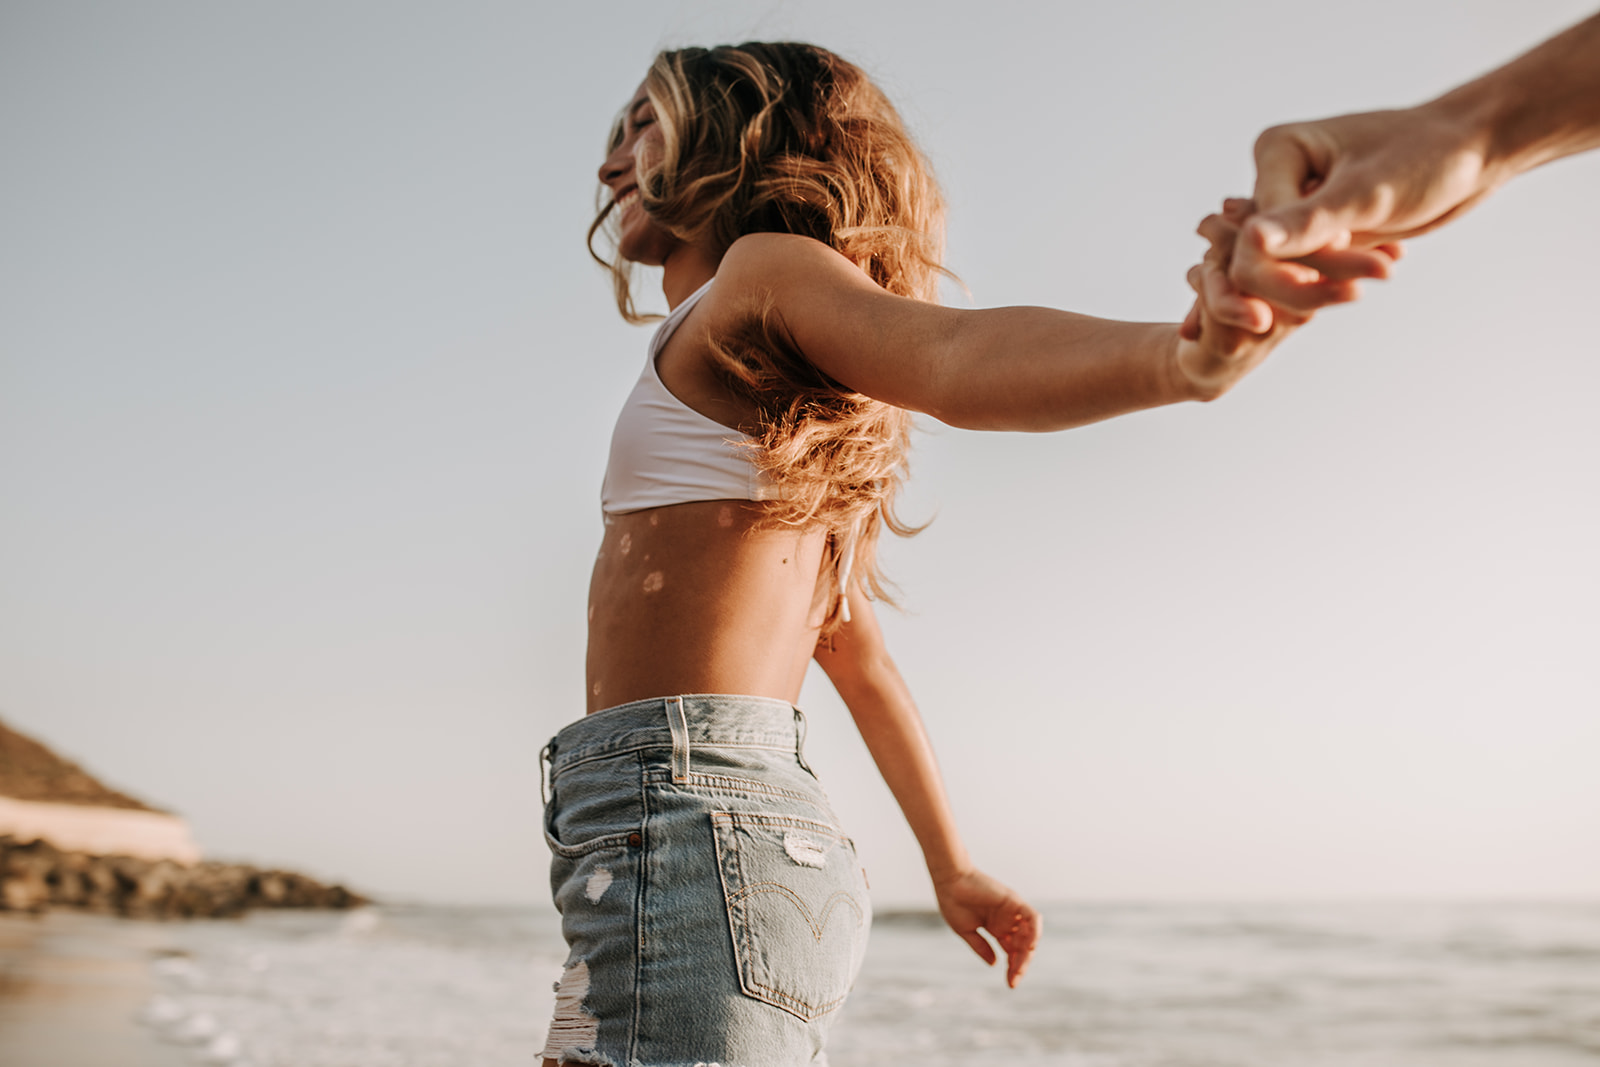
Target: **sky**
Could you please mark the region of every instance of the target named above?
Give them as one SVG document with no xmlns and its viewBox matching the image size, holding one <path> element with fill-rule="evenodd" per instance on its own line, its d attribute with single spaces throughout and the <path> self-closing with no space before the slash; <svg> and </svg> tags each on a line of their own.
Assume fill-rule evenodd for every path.
<svg viewBox="0 0 1600 1067">
<path fill-rule="evenodd" d="M 1586 15 L 1593 0 L 1357 0 L 1329 9 L 1259 0 L 1072 5 L 936 0 L 767 2 L 122 4 L 0 0 L 0 677 L 0 715 L 119 787 L 188 818 L 208 855 L 290 866 L 391 899 L 538 904 L 547 896 L 537 757 L 543 742 L 582 711 L 585 582 L 601 532 L 598 491 L 612 419 L 638 373 L 648 332 L 617 319 L 605 277 L 583 252 L 605 133 L 657 48 L 755 38 L 808 38 L 855 59 L 880 81 L 935 164 L 950 202 L 948 262 L 981 307 L 1034 303 L 1147 322 L 1182 318 L 1198 219 L 1250 185 L 1253 137 L 1274 122 L 1423 101 Z M 1393 279 L 1318 317 L 1231 395 L 1055 435 L 976 434 L 923 423 L 903 515 L 933 525 L 882 553 L 907 610 L 880 614 L 941 755 L 959 821 L 978 863 L 1036 900 L 1600 895 L 1600 419 L 1593 312 L 1600 283 L 1600 153 L 1524 175 L 1453 227 L 1413 242 Z M 880 907 L 931 901 L 915 845 L 825 678 L 814 670 L 800 701 L 812 721 L 807 751 L 864 857 Z"/>
</svg>

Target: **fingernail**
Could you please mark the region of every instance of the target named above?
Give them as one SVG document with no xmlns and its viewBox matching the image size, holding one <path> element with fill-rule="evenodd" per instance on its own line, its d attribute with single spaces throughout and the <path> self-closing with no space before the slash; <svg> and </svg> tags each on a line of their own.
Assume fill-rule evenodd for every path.
<svg viewBox="0 0 1600 1067">
<path fill-rule="evenodd" d="M 1282 245 L 1287 239 L 1287 233 L 1281 225 L 1270 219 L 1258 218 L 1252 222 L 1264 250 L 1270 251 Z"/>
</svg>

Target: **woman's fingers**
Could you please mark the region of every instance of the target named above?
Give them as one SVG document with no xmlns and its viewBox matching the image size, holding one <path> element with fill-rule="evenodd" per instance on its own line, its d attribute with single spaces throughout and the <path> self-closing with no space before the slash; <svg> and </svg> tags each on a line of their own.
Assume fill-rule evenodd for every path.
<svg viewBox="0 0 1600 1067">
<path fill-rule="evenodd" d="M 1011 914 L 1009 923 L 1001 930 L 993 932 L 1007 956 L 1007 985 L 1014 989 L 1025 973 L 1039 939 L 1042 925 L 1039 913 L 1027 903 L 1018 902 L 1016 910 Z"/>
<path fill-rule="evenodd" d="M 1255 201 L 1249 198 L 1230 197 L 1224 199 L 1222 214 L 1224 218 L 1236 225 L 1242 225 L 1256 209 Z"/>
<path fill-rule="evenodd" d="M 1234 243 L 1239 231 L 1237 223 L 1214 213 L 1205 217 L 1197 228 L 1197 233 L 1211 243 L 1202 263 L 1191 269 L 1188 281 L 1199 295 L 1205 311 L 1218 321 L 1255 333 L 1264 333 L 1271 329 L 1273 318 L 1272 308 L 1266 302 L 1238 291 L 1227 277 Z M 1184 327 L 1180 327 L 1180 335 L 1192 340 L 1198 338 L 1199 324 L 1198 316 L 1192 311 L 1190 316 L 1196 320 L 1192 327 L 1187 318 Z M 1236 209 L 1240 202 L 1230 201 L 1223 206 L 1226 211 L 1232 204 Z"/>
<path fill-rule="evenodd" d="M 1238 224 L 1219 214 L 1211 214 L 1204 217 L 1196 228 L 1196 233 L 1211 243 L 1206 256 L 1217 254 L 1227 260 L 1231 260 L 1233 246 L 1239 231 Z"/>
<path fill-rule="evenodd" d="M 975 930 L 971 931 L 961 932 L 960 936 L 987 965 L 993 966 L 997 959 L 994 949 L 987 939 Z"/>
</svg>

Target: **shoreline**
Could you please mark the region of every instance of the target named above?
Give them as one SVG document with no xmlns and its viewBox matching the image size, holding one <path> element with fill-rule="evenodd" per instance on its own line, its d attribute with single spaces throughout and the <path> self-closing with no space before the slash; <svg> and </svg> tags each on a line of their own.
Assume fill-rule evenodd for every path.
<svg viewBox="0 0 1600 1067">
<path fill-rule="evenodd" d="M 161 1041 L 151 1029 L 139 1023 L 137 1013 L 149 1003 L 156 990 L 150 963 L 171 942 L 161 925 L 100 915 L 59 912 L 40 916 L 0 913 L 0 1062 L 10 1067 L 188 1067 L 192 1062 L 187 1049 Z"/>
</svg>

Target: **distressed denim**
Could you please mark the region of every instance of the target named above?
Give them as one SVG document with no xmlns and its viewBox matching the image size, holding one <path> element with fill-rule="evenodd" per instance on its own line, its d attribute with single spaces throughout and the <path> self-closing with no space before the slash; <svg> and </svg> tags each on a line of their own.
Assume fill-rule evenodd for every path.
<svg viewBox="0 0 1600 1067">
<path fill-rule="evenodd" d="M 871 922 L 864 872 L 803 755 L 804 717 L 785 701 L 743 696 L 697 695 L 644 700 L 597 712 L 563 729 L 545 750 L 551 769 L 544 828 L 552 854 L 552 889 L 570 951 L 560 983 L 545 1055 L 565 1063 L 642 1067 L 776 1067 L 825 1064 L 824 1039 L 860 968 Z"/>
</svg>

